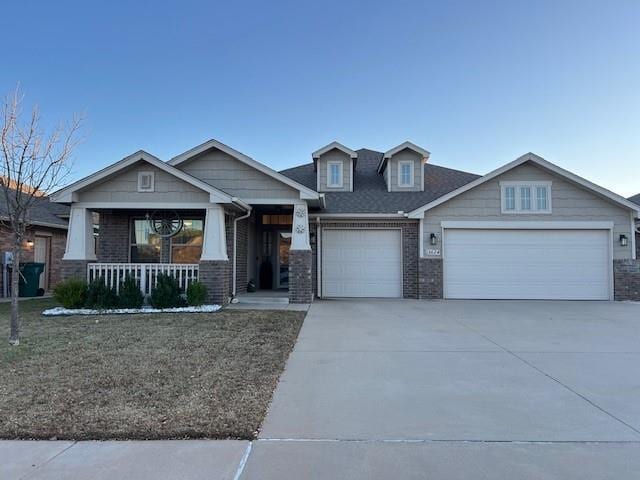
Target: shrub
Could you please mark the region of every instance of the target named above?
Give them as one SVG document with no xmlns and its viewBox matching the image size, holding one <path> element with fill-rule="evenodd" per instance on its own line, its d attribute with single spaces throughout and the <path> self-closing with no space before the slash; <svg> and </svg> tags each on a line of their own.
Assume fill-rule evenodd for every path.
<svg viewBox="0 0 640 480">
<path fill-rule="evenodd" d="M 88 286 L 85 304 L 85 308 L 98 309 L 104 309 L 117 308 L 119 301 L 115 289 L 111 288 L 105 284 L 104 280 L 100 277 L 93 280 Z"/>
<path fill-rule="evenodd" d="M 193 306 L 199 306 L 204 304 L 206 300 L 207 294 L 207 290 L 205 285 L 198 281 L 195 281 L 188 286 L 186 294 L 187 300 L 188 305 Z"/>
<path fill-rule="evenodd" d="M 54 299 L 61 304 L 64 308 L 73 309 L 82 308 L 86 299 L 87 289 L 87 285 L 85 281 L 77 278 L 71 278 L 57 284 L 54 289 Z"/>
<path fill-rule="evenodd" d="M 141 308 L 144 301 L 144 297 L 140 289 L 138 282 L 131 276 L 127 275 L 124 281 L 120 284 L 119 297 L 119 304 L 121 308 Z"/>
<path fill-rule="evenodd" d="M 151 292 L 151 303 L 154 308 L 165 308 L 180 307 L 185 305 L 185 302 L 181 295 L 181 291 L 178 282 L 174 278 L 169 275 L 160 273 L 157 277 L 157 281 L 156 285 Z"/>
</svg>

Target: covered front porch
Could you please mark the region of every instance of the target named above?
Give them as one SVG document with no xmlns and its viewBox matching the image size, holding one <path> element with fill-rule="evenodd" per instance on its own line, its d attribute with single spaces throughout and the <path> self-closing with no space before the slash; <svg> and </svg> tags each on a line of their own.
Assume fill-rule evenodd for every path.
<svg viewBox="0 0 640 480">
<path fill-rule="evenodd" d="M 291 294 L 299 291 L 296 287 L 296 278 L 302 278 L 290 264 L 301 254 L 309 257 L 308 274 L 310 284 L 310 249 L 307 207 L 305 203 L 287 205 L 253 205 L 244 210 L 222 205 L 208 205 L 204 208 L 157 208 L 153 204 L 146 208 L 110 208 L 76 205 L 72 205 L 68 242 L 63 262 L 63 273 L 65 277 L 73 276 L 83 278 L 90 282 L 100 279 L 117 291 L 126 277 L 135 278 L 144 296 L 150 295 L 160 274 L 167 274 L 175 278 L 184 292 L 192 282 L 199 281 L 206 285 L 211 302 L 225 305 L 243 293 L 244 299 L 258 296 L 290 299 L 292 303 L 307 303 L 311 301 L 310 294 L 302 299 Z M 310 285 L 303 290 L 310 292 Z"/>
</svg>

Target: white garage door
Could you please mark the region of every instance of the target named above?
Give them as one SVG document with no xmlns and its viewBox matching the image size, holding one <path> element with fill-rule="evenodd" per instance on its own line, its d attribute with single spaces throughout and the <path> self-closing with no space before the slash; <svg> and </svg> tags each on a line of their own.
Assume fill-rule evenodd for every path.
<svg viewBox="0 0 640 480">
<path fill-rule="evenodd" d="M 498 230 L 446 229 L 444 245 L 444 298 L 475 299 L 571 299 L 608 300 L 610 296 L 610 279 L 611 271 L 609 230 Z"/>
<path fill-rule="evenodd" d="M 327 230 L 322 233 L 322 296 L 327 297 L 402 297 L 402 289 L 401 230 Z"/>
</svg>

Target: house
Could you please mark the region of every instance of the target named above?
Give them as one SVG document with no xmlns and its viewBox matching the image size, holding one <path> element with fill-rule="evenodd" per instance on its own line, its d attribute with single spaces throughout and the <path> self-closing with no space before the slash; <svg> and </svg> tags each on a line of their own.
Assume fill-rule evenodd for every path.
<svg viewBox="0 0 640 480">
<path fill-rule="evenodd" d="M 306 303 L 317 297 L 386 297 L 436 299 L 584 299 L 603 300 L 640 298 L 640 264 L 636 258 L 634 222 L 640 215 L 640 206 L 530 153 L 482 176 L 430 164 L 430 152 L 407 141 L 384 152 L 362 149 L 355 151 L 335 141 L 312 153 L 310 163 L 279 172 L 216 140 L 210 140 L 165 162 L 141 150 L 53 194 L 51 200 L 70 206 L 70 234 L 62 262 L 64 276 L 99 277 L 116 287 L 125 275 L 136 276 L 146 294 L 160 271 L 174 275 L 183 287 L 197 278 L 208 287 L 210 301 L 223 304 L 246 291 L 249 281 L 260 289 L 284 291 L 291 302 Z M 92 239 L 92 214 L 99 213 L 100 230 L 97 255 Z"/>
<path fill-rule="evenodd" d="M 48 197 L 44 196 L 37 199 L 35 204 L 30 213 L 31 218 L 22 247 L 21 262 L 40 262 L 45 264 L 44 272 L 40 277 L 40 287 L 46 291 L 52 289 L 55 284 L 61 280 L 61 264 L 60 259 L 64 256 L 67 235 L 69 208 L 68 206 L 50 202 Z M 6 287 L 9 283 L 6 267 L 7 260 L 5 254 L 11 251 L 13 246 L 12 234 L 7 225 L 2 222 L 7 220 L 7 211 L 6 200 L 3 193 L 0 197 L 0 266 L 2 270 L 0 274 L 0 296 L 8 296 L 9 291 Z"/>
<path fill-rule="evenodd" d="M 637 221 L 636 224 L 635 236 L 636 240 L 636 257 L 640 259 L 640 221 Z M 630 197 L 629 200 L 634 203 L 640 206 L 640 194 L 637 194 L 637 195 Z"/>
</svg>

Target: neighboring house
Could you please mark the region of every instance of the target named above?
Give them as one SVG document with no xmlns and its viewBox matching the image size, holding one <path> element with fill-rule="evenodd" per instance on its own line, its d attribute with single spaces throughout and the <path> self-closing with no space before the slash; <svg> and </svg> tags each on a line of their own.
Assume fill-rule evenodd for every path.
<svg viewBox="0 0 640 480">
<path fill-rule="evenodd" d="M 61 279 L 61 258 L 64 256 L 68 224 L 69 208 L 70 207 L 50 202 L 48 196 L 37 199 L 30 213 L 31 218 L 22 250 L 21 262 L 41 262 L 45 264 L 45 269 L 40 278 L 40 287 L 47 291 L 53 288 Z M 12 234 L 6 224 L 6 201 L 3 194 L 0 194 L 0 270 L 0 296 L 4 296 L 7 291 L 5 287 L 5 252 L 11 252 L 13 243 Z"/>
<path fill-rule="evenodd" d="M 290 301 L 308 303 L 314 298 L 357 297 L 531 299 L 640 299 L 640 262 L 636 261 L 634 222 L 640 215 L 640 206 L 529 153 L 484 176 L 429 164 L 429 152 L 407 141 L 383 153 L 365 149 L 355 151 L 335 142 L 314 152 L 308 164 L 278 172 L 213 139 L 165 162 L 142 150 L 53 194 L 51 200 L 71 206 L 70 236 L 63 262 L 64 276 L 99 277 L 116 287 L 126 274 L 136 276 L 147 294 L 158 272 L 170 272 L 184 286 L 195 277 L 207 285 L 211 301 L 224 304 L 237 294 L 246 292 L 248 280 L 261 289 L 287 290 Z M 98 212 L 100 224 L 97 255 L 93 243 L 92 212 Z"/>
<path fill-rule="evenodd" d="M 640 259 L 640 221 L 639 219 L 636 223 L 636 232 L 635 236 L 636 240 L 636 257 Z M 630 201 L 640 206 L 640 194 L 638 194 L 634 196 L 629 198 Z"/>
</svg>

